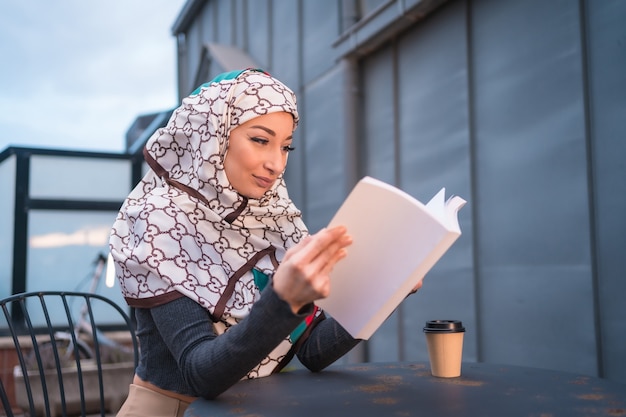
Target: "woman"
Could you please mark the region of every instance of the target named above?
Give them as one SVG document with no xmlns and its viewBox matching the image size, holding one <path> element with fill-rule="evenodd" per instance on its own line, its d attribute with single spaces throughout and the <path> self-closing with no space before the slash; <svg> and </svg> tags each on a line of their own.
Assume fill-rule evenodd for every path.
<svg viewBox="0 0 626 417">
<path fill-rule="evenodd" d="M 194 91 L 173 114 L 166 127 L 158 130 L 146 144 L 144 155 L 151 169 L 126 199 L 112 229 L 110 247 L 123 294 L 129 305 L 136 308 L 137 329 L 141 350 L 140 361 L 127 399 L 118 416 L 180 416 L 195 397 L 214 398 L 241 379 L 260 377 L 279 371 L 295 354 L 304 365 L 314 371 L 321 370 L 342 356 L 358 343 L 338 324 L 314 306 L 313 302 L 329 294 L 329 272 L 345 255 L 351 240 L 342 226 L 309 235 L 298 210 L 290 200 L 282 177 L 298 120 L 295 95 L 284 84 L 260 70 L 246 70 L 223 74 Z"/>
</svg>

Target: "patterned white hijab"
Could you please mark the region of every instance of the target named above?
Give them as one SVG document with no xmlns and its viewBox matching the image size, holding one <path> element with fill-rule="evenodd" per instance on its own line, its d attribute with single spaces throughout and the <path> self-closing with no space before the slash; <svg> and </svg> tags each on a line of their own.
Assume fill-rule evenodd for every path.
<svg viewBox="0 0 626 417">
<path fill-rule="evenodd" d="M 155 133 L 146 144 L 144 155 L 151 169 L 126 199 L 113 226 L 110 239 L 110 248 L 124 297 L 129 305 L 135 307 L 149 307 L 159 305 L 182 296 L 191 298 L 211 312 L 217 332 L 224 331 L 247 315 L 260 294 L 252 269 L 271 275 L 282 259 L 286 250 L 300 241 L 307 233 L 299 211 L 289 198 L 282 176 L 261 199 L 248 199 L 238 194 L 230 185 L 223 167 L 230 132 L 238 126 L 258 116 L 274 112 L 287 112 L 293 115 L 295 129 L 298 119 L 295 95 L 284 84 L 260 70 L 246 70 L 223 74 L 194 91 L 173 114 L 166 126 Z M 266 369 L 253 371 L 249 377 L 261 376 L 270 372 L 290 347 L 286 346 L 274 355 L 274 364 Z"/>
</svg>

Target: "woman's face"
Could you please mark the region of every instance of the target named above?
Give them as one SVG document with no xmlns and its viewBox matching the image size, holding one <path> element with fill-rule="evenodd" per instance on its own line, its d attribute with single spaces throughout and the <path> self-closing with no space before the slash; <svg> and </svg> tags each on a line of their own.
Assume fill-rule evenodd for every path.
<svg viewBox="0 0 626 417">
<path fill-rule="evenodd" d="M 224 163 L 224 168 L 228 179 L 234 189 L 240 194 L 249 198 L 257 199 L 262 197 L 265 192 L 271 189 L 276 180 L 283 172 L 286 166 L 289 151 L 293 150 L 291 146 L 294 125 L 292 114 L 285 112 L 275 112 L 249 120 L 231 131 Z"/>
</svg>

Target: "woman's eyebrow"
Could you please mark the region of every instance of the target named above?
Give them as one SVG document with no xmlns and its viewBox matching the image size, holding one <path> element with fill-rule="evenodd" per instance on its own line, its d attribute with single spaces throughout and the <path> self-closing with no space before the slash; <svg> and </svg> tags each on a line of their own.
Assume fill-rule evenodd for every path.
<svg viewBox="0 0 626 417">
<path fill-rule="evenodd" d="M 276 137 L 276 132 L 269 128 L 265 126 L 261 125 L 254 125 L 249 127 L 252 129 L 257 128 L 255 129 L 260 129 L 266 132 L 270 135 Z M 290 136 L 287 138 L 285 139 L 290 140 L 294 137 Z"/>
<path fill-rule="evenodd" d="M 261 125 L 254 125 L 249 127 L 254 128 L 255 128 L 263 130 L 269 134 L 273 136 L 276 136 L 276 132 L 271 129 Z"/>
</svg>

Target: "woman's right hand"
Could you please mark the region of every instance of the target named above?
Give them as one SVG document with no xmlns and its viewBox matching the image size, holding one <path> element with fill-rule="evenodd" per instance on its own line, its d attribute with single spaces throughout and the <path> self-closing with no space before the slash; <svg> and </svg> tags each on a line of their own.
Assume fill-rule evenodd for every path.
<svg viewBox="0 0 626 417">
<path fill-rule="evenodd" d="M 327 297 L 330 292 L 330 279 L 329 274 L 337 262 L 346 256 L 346 247 L 352 243 L 352 238 L 346 234 L 346 227 L 338 226 L 330 229 L 323 229 L 314 235 L 307 236 L 303 241 L 288 250 L 284 258 L 273 277 L 273 287 L 278 296 L 290 305 L 293 312 L 297 313 L 302 307 L 319 299 Z"/>
</svg>

